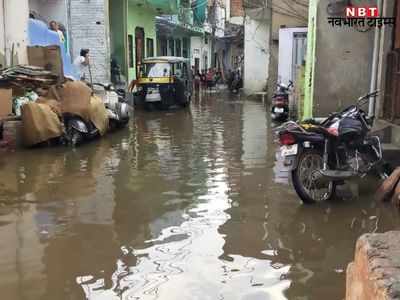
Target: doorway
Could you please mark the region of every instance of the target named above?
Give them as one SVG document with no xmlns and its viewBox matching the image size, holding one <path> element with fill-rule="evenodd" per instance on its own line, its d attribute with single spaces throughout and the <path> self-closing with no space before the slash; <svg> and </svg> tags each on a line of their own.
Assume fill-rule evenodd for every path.
<svg viewBox="0 0 400 300">
<path fill-rule="evenodd" d="M 392 50 L 388 53 L 386 65 L 386 73 L 385 92 L 383 102 L 383 117 L 388 120 L 397 124 L 400 124 L 400 22 L 400 6 L 398 2 L 395 4 L 395 8 L 396 26 L 394 27 L 393 40 L 393 45 Z"/>
<path fill-rule="evenodd" d="M 195 58 L 195 72 L 197 75 L 197 72 L 201 71 L 199 70 L 200 66 L 200 59 L 199 58 Z"/>
<path fill-rule="evenodd" d="M 305 32 L 295 32 L 293 35 L 293 43 L 292 64 L 292 69 L 291 71 L 292 81 L 297 81 L 295 80 L 299 77 L 298 76 L 299 67 L 302 66 L 303 62 L 305 59 L 307 47 L 307 33 Z"/>
<path fill-rule="evenodd" d="M 144 29 L 140 27 L 136 27 L 135 30 L 135 62 L 136 78 L 140 77 L 139 76 L 140 70 L 140 66 L 142 62 L 145 57 L 145 36 Z"/>
</svg>

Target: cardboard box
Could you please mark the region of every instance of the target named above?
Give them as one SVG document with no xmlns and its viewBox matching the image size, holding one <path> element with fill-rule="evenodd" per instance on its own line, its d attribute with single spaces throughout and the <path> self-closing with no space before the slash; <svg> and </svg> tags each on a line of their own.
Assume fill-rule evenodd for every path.
<svg viewBox="0 0 400 300">
<path fill-rule="evenodd" d="M 4 118 L 11 114 L 12 114 L 12 89 L 0 89 L 0 119 Z"/>
<path fill-rule="evenodd" d="M 64 81 L 63 80 L 63 65 L 60 47 L 56 45 L 52 46 L 27 46 L 28 57 L 28 61 L 29 65 L 41 67 L 51 72 L 55 75 L 59 77 L 60 82 Z"/>
</svg>

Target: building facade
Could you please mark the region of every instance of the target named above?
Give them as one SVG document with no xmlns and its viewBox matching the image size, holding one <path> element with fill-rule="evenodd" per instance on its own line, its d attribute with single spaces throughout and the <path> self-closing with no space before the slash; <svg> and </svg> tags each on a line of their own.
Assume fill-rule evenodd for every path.
<svg viewBox="0 0 400 300">
<path fill-rule="evenodd" d="M 26 47 L 28 43 L 28 36 L 27 27 L 29 12 L 29 5 L 28 0 L 15 1 L 13 0 L 0 0 L 0 64 L 4 67 L 13 64 L 27 64 L 27 52 Z"/>
<path fill-rule="evenodd" d="M 270 3 L 272 7 L 271 38 L 270 45 L 270 50 L 271 54 L 268 75 L 268 91 L 270 95 L 274 92 L 277 82 L 281 82 L 287 84 L 291 81 L 296 82 L 296 69 L 300 67 L 302 61 L 305 61 L 307 28 L 308 24 L 308 0 L 300 1 L 284 1 L 272 0 Z"/>
<path fill-rule="evenodd" d="M 246 94 L 251 94 L 267 90 L 268 74 L 270 59 L 271 19 L 271 10 L 268 4 L 268 0 L 263 1 L 245 2 L 244 6 L 245 10 L 244 29 L 244 90 Z"/>
<path fill-rule="evenodd" d="M 376 32 L 374 28 L 368 28 L 362 29 L 354 27 L 334 27 L 328 23 L 328 17 L 344 15 L 344 4 L 327 0 L 310 0 L 309 9 L 308 42 L 306 61 L 305 94 L 303 109 L 304 113 L 302 117 L 306 118 L 314 116 L 319 117 L 327 116 L 331 112 L 352 104 L 361 96 L 369 92 L 371 86 L 372 74 L 372 68 L 374 52 L 374 40 Z M 392 12 L 386 11 L 388 17 L 393 15 L 393 1 L 384 1 L 392 6 Z M 377 1 L 369 0 L 364 4 L 376 5 Z M 378 30 L 391 30 L 389 26 Z M 388 54 L 380 53 L 383 58 Z"/>
</svg>

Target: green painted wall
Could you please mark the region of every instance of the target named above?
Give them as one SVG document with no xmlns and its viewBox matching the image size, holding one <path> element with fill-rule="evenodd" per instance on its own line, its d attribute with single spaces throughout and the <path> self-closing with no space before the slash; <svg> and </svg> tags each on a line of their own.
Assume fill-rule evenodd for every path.
<svg viewBox="0 0 400 300">
<path fill-rule="evenodd" d="M 307 52 L 305 74 L 304 92 L 304 96 L 303 109 L 299 109 L 300 113 L 300 119 L 305 119 L 313 117 L 313 109 L 314 87 L 314 81 L 316 57 L 316 30 L 317 14 L 318 4 L 319 0 L 309 0 L 309 18 L 307 43 Z"/>
<path fill-rule="evenodd" d="M 134 66 L 136 65 L 135 58 L 135 31 L 136 27 L 140 27 L 144 29 L 145 37 L 145 52 L 147 57 L 146 41 L 147 37 L 153 39 L 154 51 L 156 53 L 157 46 L 156 35 L 156 27 L 155 22 L 156 12 L 147 8 L 143 8 L 129 2 L 128 10 L 127 23 L 127 36 L 132 35 L 133 41 L 133 47 L 132 51 L 134 62 Z M 128 75 L 129 73 L 129 81 L 136 79 L 136 68 L 129 68 Z"/>
<path fill-rule="evenodd" d="M 121 67 L 123 73 L 127 76 L 127 63 L 126 59 L 125 46 L 125 37 L 126 27 L 125 29 L 127 4 L 126 0 L 113 0 L 109 2 L 110 26 L 110 32 L 111 54 L 111 58 L 115 58 Z"/>
</svg>

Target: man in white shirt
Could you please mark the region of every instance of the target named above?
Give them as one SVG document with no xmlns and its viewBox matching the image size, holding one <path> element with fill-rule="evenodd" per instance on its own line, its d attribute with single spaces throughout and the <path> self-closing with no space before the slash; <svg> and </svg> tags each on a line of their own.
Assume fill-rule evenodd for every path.
<svg viewBox="0 0 400 300">
<path fill-rule="evenodd" d="M 74 66 L 78 69 L 80 80 L 84 81 L 86 78 L 86 72 L 88 68 L 89 62 L 89 49 L 81 49 L 80 54 L 74 61 Z"/>
<path fill-rule="evenodd" d="M 65 42 L 65 38 L 63 32 L 60 30 L 59 25 L 56 21 L 51 21 L 49 24 L 50 31 L 51 30 L 57 32 L 57 33 L 59 36 L 61 44 L 64 44 Z"/>
</svg>

